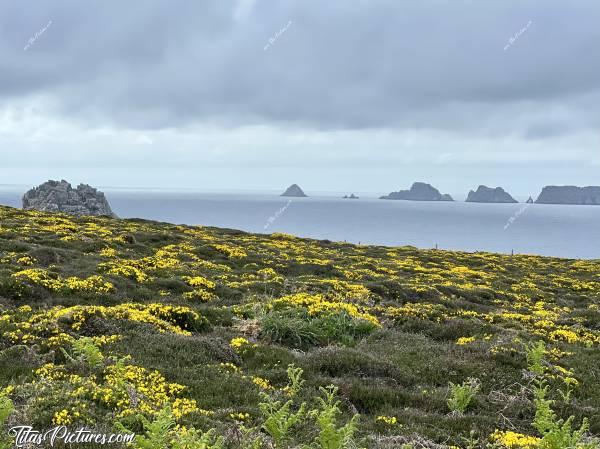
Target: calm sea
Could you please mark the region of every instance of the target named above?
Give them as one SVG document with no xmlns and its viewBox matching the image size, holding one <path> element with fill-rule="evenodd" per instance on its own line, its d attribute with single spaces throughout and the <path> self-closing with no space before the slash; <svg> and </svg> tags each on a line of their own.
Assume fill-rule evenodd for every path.
<svg viewBox="0 0 600 449">
<path fill-rule="evenodd" d="M 198 224 L 230 228 L 262 233 L 284 232 L 300 236 L 356 243 L 397 246 L 412 245 L 421 248 L 434 248 L 472 251 L 511 252 L 578 258 L 600 258 L 600 206 L 584 206 L 525 204 L 482 204 L 458 202 L 423 202 L 380 200 L 375 197 L 362 197 L 357 200 L 343 199 L 338 196 L 314 196 L 307 198 L 283 198 L 275 194 L 255 193 L 200 193 L 139 190 L 133 191 L 107 189 L 105 191 L 115 213 L 124 218 L 136 217 L 181 224 Z M 24 188 L 0 187 L 0 204 L 20 207 L 20 197 Z"/>
</svg>

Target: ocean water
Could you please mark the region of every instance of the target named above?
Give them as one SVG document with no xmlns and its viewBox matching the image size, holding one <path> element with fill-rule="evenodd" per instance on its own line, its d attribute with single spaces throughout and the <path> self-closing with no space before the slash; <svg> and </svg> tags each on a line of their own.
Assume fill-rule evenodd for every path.
<svg viewBox="0 0 600 449">
<path fill-rule="evenodd" d="M 425 202 L 380 200 L 373 196 L 352 200 L 326 195 L 303 198 L 287 198 L 265 193 L 204 193 L 139 190 L 134 191 L 104 189 L 115 213 L 123 218 L 142 218 L 181 224 L 217 226 L 261 233 L 284 232 L 305 237 L 357 243 L 395 246 L 412 245 L 421 248 L 434 248 L 473 251 L 510 252 L 575 258 L 600 258 L 600 206 L 501 204 L 488 204 L 457 202 Z M 0 204 L 19 207 L 23 189 L 0 187 Z"/>
</svg>

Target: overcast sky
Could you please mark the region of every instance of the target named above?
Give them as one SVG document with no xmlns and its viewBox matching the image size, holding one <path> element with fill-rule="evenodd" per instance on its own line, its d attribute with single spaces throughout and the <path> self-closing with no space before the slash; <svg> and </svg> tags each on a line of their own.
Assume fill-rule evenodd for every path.
<svg viewBox="0 0 600 449">
<path fill-rule="evenodd" d="M 515 195 L 536 195 L 544 184 L 600 185 L 600 2 L 596 0 L 361 0 L 65 1 L 0 0 L 0 183 L 38 184 L 51 177 L 101 186 L 134 186 L 209 189 L 281 190 L 291 183 L 298 183 L 307 191 L 387 192 L 409 187 L 413 181 L 429 182 L 444 192 L 463 194 L 480 184 L 501 185 Z"/>
</svg>

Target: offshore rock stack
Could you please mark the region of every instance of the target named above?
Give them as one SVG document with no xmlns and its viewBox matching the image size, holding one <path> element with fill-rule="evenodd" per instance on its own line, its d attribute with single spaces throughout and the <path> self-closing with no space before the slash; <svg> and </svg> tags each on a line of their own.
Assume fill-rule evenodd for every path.
<svg viewBox="0 0 600 449">
<path fill-rule="evenodd" d="M 307 196 L 300 187 L 296 184 L 291 184 L 281 195 L 281 196 L 290 197 L 307 197 Z"/>
<path fill-rule="evenodd" d="M 86 184 L 80 184 L 75 190 L 66 180 L 56 181 L 50 180 L 32 189 L 25 193 L 22 199 L 23 210 L 35 210 L 47 212 L 60 212 L 78 216 L 104 216 L 117 217 L 112 211 L 108 202 L 104 194 L 96 189 Z"/>
<path fill-rule="evenodd" d="M 600 186 L 589 186 L 585 187 L 571 186 L 545 186 L 535 202 L 539 204 L 567 204 L 590 205 L 600 205 Z"/>
<path fill-rule="evenodd" d="M 402 190 L 390 193 L 389 195 L 381 196 L 380 199 L 397 200 L 429 201 L 454 201 L 452 197 L 448 194 L 441 194 L 437 189 L 426 183 L 420 182 L 416 182 L 411 186 L 410 190 Z"/>
<path fill-rule="evenodd" d="M 518 203 L 515 199 L 501 187 L 492 188 L 482 185 L 480 185 L 476 191 L 471 190 L 468 194 L 466 201 L 467 202 L 500 203 Z"/>
</svg>

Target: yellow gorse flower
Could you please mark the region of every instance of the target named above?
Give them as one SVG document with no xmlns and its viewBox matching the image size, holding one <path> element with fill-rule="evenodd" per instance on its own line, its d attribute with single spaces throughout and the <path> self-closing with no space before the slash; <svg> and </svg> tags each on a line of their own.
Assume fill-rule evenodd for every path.
<svg viewBox="0 0 600 449">
<path fill-rule="evenodd" d="M 52 422 L 57 425 L 67 425 L 72 423 L 73 422 L 73 418 L 70 414 L 68 410 L 64 409 L 59 412 L 56 412 L 53 417 Z"/>
<path fill-rule="evenodd" d="M 245 413 L 240 412 L 236 413 L 231 413 L 229 414 L 230 418 L 231 418 L 237 421 L 243 421 L 241 422 L 248 420 L 250 417 L 249 413 Z"/>
<path fill-rule="evenodd" d="M 239 247 L 234 247 L 230 245 L 218 244 L 213 247 L 218 251 L 224 254 L 228 257 L 232 259 L 241 259 L 247 257 L 247 253 Z"/>
<path fill-rule="evenodd" d="M 216 285 L 215 283 L 201 276 L 195 276 L 193 277 L 184 277 L 184 281 L 189 285 L 193 287 L 200 287 L 208 289 L 214 289 Z"/>
<path fill-rule="evenodd" d="M 397 418 L 392 416 L 388 416 L 382 415 L 381 416 L 377 416 L 376 420 L 377 422 L 381 422 L 383 423 L 391 426 L 397 424 Z"/>
<path fill-rule="evenodd" d="M 538 448 L 539 438 L 532 436 L 530 436 L 511 431 L 502 431 L 496 430 L 491 436 L 492 441 L 499 444 L 504 447 L 511 449 L 533 449 Z"/>
<path fill-rule="evenodd" d="M 379 320 L 373 315 L 363 310 L 354 304 L 343 302 L 334 302 L 326 300 L 323 295 L 318 294 L 298 293 L 299 294 L 285 296 L 273 301 L 273 306 L 292 306 L 306 308 L 310 315 L 320 315 L 330 313 L 346 312 L 350 316 L 357 319 L 361 319 L 370 322 L 376 326 L 380 326 Z"/>
<path fill-rule="evenodd" d="M 248 349 L 250 349 L 256 347 L 257 345 L 250 342 L 245 338 L 241 337 L 239 337 L 231 339 L 230 343 L 230 347 L 233 349 L 237 352 L 242 352 Z"/>
<path fill-rule="evenodd" d="M 471 343 L 475 341 L 476 339 L 477 338 L 473 336 L 471 337 L 461 337 L 457 339 L 456 344 L 459 345 L 466 345 Z"/>
<path fill-rule="evenodd" d="M 42 286 L 48 290 L 57 291 L 78 292 L 80 291 L 98 293 L 108 293 L 114 290 L 113 284 L 104 280 L 101 276 L 91 276 L 85 279 L 75 277 L 71 277 L 64 279 L 57 276 L 53 277 L 49 273 L 42 269 L 27 269 L 12 274 L 13 278 L 24 282 L 28 282 Z"/>
<path fill-rule="evenodd" d="M 260 388 L 266 390 L 272 389 L 273 388 L 268 380 L 257 376 L 253 376 L 252 378 L 252 382 Z"/>
<path fill-rule="evenodd" d="M 48 310 L 33 314 L 26 319 L 12 323 L 13 317 L 9 314 L 6 319 L 10 326 L 1 335 L 7 337 L 14 343 L 40 343 L 50 346 L 61 346 L 71 341 L 72 337 L 64 331 L 63 326 L 67 326 L 73 331 L 79 331 L 91 317 L 119 320 L 125 320 L 150 324 L 160 332 L 169 332 L 184 335 L 191 335 L 190 328 L 194 326 L 203 326 L 207 321 L 196 312 L 187 307 L 158 304 L 144 304 L 124 303 L 114 306 L 91 306 L 55 307 Z M 100 336 L 98 341 L 103 344 L 116 341 L 119 336 Z"/>
</svg>

